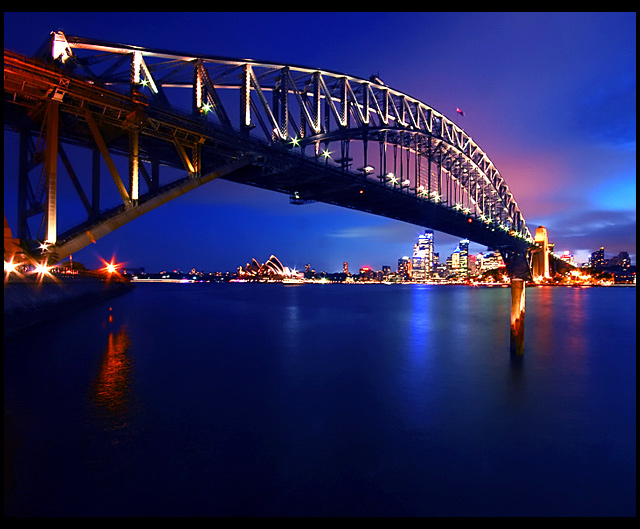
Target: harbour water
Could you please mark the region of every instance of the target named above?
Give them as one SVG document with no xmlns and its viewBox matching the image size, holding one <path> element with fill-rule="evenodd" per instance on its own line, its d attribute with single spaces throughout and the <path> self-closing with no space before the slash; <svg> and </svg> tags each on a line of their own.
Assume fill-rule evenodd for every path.
<svg viewBox="0 0 640 529">
<path fill-rule="evenodd" d="M 588 288 L 539 287 L 526 289 L 525 352 L 520 362 L 509 355 L 510 289 L 410 285 L 138 284 L 132 292 L 4 341 L 5 470 L 4 516 L 636 516 L 636 316 L 634 287 Z"/>
</svg>

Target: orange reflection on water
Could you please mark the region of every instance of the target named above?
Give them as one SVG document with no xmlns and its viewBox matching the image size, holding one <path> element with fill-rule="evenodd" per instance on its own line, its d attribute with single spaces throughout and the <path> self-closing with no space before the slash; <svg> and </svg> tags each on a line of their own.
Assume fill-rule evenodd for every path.
<svg viewBox="0 0 640 529">
<path fill-rule="evenodd" d="M 92 400 L 97 407 L 100 414 L 110 423 L 111 427 L 117 428 L 125 426 L 129 406 L 131 385 L 132 363 L 128 351 L 131 342 L 127 332 L 126 326 L 122 326 L 117 333 L 109 332 L 107 347 L 104 352 L 99 373 L 93 384 Z"/>
<path fill-rule="evenodd" d="M 585 306 L 587 302 L 585 289 L 578 287 L 564 287 L 545 286 L 536 288 L 535 306 L 538 317 L 534 327 L 529 327 L 527 331 L 535 334 L 536 352 L 541 355 L 545 355 L 553 351 L 562 351 L 567 361 L 567 367 L 580 370 L 584 369 L 586 349 L 586 326 L 587 316 Z"/>
</svg>

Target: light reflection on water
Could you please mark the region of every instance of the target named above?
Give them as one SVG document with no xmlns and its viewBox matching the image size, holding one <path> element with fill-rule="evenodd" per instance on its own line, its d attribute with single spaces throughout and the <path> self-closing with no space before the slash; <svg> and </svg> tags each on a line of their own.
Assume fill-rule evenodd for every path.
<svg viewBox="0 0 640 529">
<path fill-rule="evenodd" d="M 46 329 L 49 351 L 34 348 L 43 338 L 34 334 L 5 349 L 5 415 L 13 417 L 4 440 L 21 439 L 9 462 L 17 477 L 9 509 L 17 513 L 143 515 L 536 515 L 596 515 L 635 511 L 635 424 L 635 290 L 528 288 L 524 358 L 515 365 L 509 357 L 509 289 L 416 286 L 146 285 L 113 302 L 113 320 L 102 326 L 104 306 Z M 82 406 L 90 388 L 89 411 Z M 37 423 L 40 437 L 28 434 Z"/>
<path fill-rule="evenodd" d="M 108 335 L 106 347 L 104 351 L 99 372 L 92 385 L 91 392 L 91 401 L 94 406 L 96 416 L 101 418 L 107 429 L 117 430 L 126 427 L 128 416 L 130 410 L 131 386 L 133 375 L 133 364 L 129 353 L 130 339 L 128 335 L 126 326 L 122 325 L 118 331 L 110 330 Z"/>
</svg>

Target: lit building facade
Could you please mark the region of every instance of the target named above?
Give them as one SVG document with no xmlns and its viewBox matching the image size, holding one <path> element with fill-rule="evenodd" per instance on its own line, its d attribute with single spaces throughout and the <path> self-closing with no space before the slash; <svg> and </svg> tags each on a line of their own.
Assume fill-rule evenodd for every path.
<svg viewBox="0 0 640 529">
<path fill-rule="evenodd" d="M 470 275 L 469 250 L 469 239 L 464 239 L 460 241 L 458 248 L 459 248 L 459 277 L 467 277 Z"/>
<path fill-rule="evenodd" d="M 601 247 L 600 249 L 592 253 L 590 257 L 589 264 L 591 268 L 598 269 L 603 269 L 605 266 L 605 256 L 604 247 Z"/>
<path fill-rule="evenodd" d="M 416 281 L 424 281 L 430 279 L 432 275 L 434 252 L 434 235 L 432 230 L 425 230 L 424 234 L 419 236 L 416 244 L 415 244 L 411 262 L 412 268 L 412 279 Z"/>
<path fill-rule="evenodd" d="M 489 270 L 494 270 L 505 266 L 504 262 L 500 253 L 495 251 L 487 251 L 478 255 L 476 262 L 477 267 L 480 273 L 485 272 Z"/>
<path fill-rule="evenodd" d="M 572 265 L 575 265 L 575 259 L 573 254 L 572 254 L 568 251 L 564 251 L 562 255 L 560 257 L 561 260 L 568 263 Z"/>
<path fill-rule="evenodd" d="M 405 281 L 411 279 L 412 275 L 412 267 L 411 258 L 407 256 L 398 259 L 398 275 L 401 280 Z"/>
</svg>

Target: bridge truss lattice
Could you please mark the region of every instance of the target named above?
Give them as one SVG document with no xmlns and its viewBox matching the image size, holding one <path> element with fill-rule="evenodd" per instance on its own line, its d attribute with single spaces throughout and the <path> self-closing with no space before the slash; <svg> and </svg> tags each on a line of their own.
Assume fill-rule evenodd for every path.
<svg viewBox="0 0 640 529">
<path fill-rule="evenodd" d="M 106 138 L 103 127 L 110 119 L 124 133 L 99 147 L 106 160 L 111 149 L 129 157 L 129 187 L 110 167 L 123 204 L 102 215 L 85 195 L 84 203 L 90 220 L 119 217 L 121 223 L 144 212 L 145 195 L 138 187 L 146 179 L 151 194 L 158 198 L 158 179 L 143 164 L 154 161 L 185 168 L 192 186 L 219 176 L 288 193 L 293 204 L 318 200 L 367 210 L 460 235 L 489 245 L 522 247 L 533 241 L 513 194 L 492 161 L 462 128 L 430 106 L 373 78 L 367 79 L 307 67 L 153 50 L 54 33 L 39 57 L 74 78 L 83 79 L 87 86 L 127 95 L 128 100 L 101 106 L 95 95 L 71 96 L 73 89 L 63 86 L 48 90 L 46 98 L 67 105 L 66 111 L 86 122 L 95 141 Z M 340 174 L 349 185 L 337 190 L 323 190 L 318 178 L 263 178 L 268 174 L 294 172 L 316 174 L 319 166 L 333 183 Z M 360 207 L 336 195 L 355 187 L 374 191 L 377 201 Z M 86 225 L 57 239 L 52 225 L 46 237 L 54 242 L 83 239 Z M 152 137 L 172 147 L 171 156 L 146 146 L 142 139 Z M 417 214 L 403 214 L 414 207 L 430 213 L 425 217 L 433 222 L 422 222 Z M 404 211 L 380 205 L 381 201 L 395 201 Z M 5 50 L 5 107 L 7 98 L 7 54 Z M 248 164 L 260 169 L 243 173 Z M 41 209 L 50 208 L 50 197 Z M 64 133 L 69 140 L 74 131 Z"/>
</svg>

